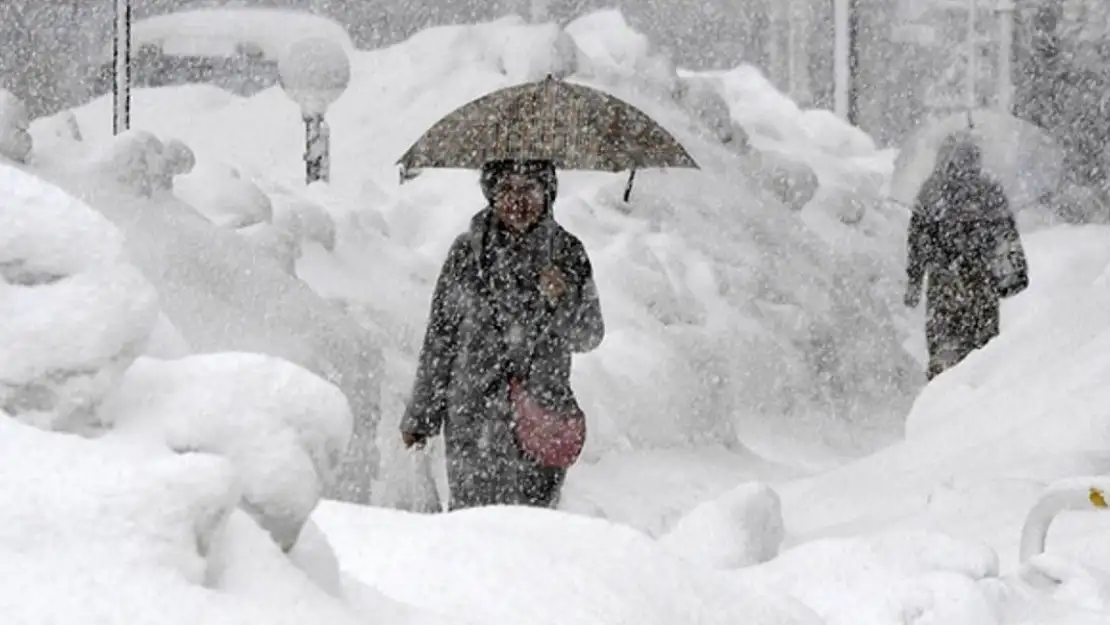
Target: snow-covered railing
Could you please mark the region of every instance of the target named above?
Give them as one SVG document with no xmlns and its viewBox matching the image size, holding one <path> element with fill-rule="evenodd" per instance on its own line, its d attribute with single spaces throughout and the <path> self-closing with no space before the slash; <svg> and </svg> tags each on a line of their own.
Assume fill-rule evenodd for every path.
<svg viewBox="0 0 1110 625">
<path fill-rule="evenodd" d="M 1107 496 L 1110 491 L 1110 477 L 1085 477 L 1067 479 L 1052 484 L 1028 513 L 1022 532 L 1019 550 L 1020 562 L 1025 563 L 1032 557 L 1044 552 L 1048 530 L 1056 517 L 1063 511 L 1108 510 Z"/>
</svg>

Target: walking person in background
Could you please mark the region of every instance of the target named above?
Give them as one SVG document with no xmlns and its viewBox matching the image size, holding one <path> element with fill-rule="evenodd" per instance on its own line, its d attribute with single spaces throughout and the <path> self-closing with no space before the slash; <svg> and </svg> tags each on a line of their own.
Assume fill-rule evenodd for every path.
<svg viewBox="0 0 1110 625">
<path fill-rule="evenodd" d="M 405 447 L 418 447 L 442 431 L 445 438 L 450 510 L 499 504 L 555 507 L 568 468 L 577 458 L 585 437 L 585 421 L 570 385 L 571 355 L 595 349 L 604 337 L 604 325 L 589 259 L 581 242 L 554 221 L 552 209 L 557 193 L 556 169 L 550 161 L 499 161 L 487 163 L 481 170 L 481 188 L 490 205 L 472 218 L 469 231 L 459 236 L 450 249 L 436 285 L 411 399 L 400 428 Z"/>
<path fill-rule="evenodd" d="M 931 380 L 992 340 L 1000 331 L 1000 299 L 1019 293 L 1028 286 L 1028 274 L 1017 227 L 1002 186 L 983 173 L 980 149 L 969 140 L 952 137 L 947 148 L 939 152 L 936 168 L 919 192 L 909 226 L 907 246 L 907 287 L 904 304 L 912 308 L 919 304 L 924 280 L 928 277 L 926 330 L 929 358 L 926 375 Z"/>
</svg>

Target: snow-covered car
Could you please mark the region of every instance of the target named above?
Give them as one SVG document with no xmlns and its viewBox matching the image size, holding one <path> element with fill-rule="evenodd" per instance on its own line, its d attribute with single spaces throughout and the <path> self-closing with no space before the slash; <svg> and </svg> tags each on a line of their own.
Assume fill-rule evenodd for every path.
<svg viewBox="0 0 1110 625">
<path fill-rule="evenodd" d="M 286 46 L 305 38 L 328 38 L 350 51 L 354 46 L 345 28 L 333 20 L 307 12 L 281 9 L 237 8 L 204 8 L 159 15 L 137 21 L 132 26 L 132 84 L 138 88 L 201 83 L 214 84 L 239 95 L 248 96 L 278 83 L 277 62 Z M 96 95 L 111 92 L 114 73 L 112 45 L 108 43 L 96 65 Z"/>
</svg>

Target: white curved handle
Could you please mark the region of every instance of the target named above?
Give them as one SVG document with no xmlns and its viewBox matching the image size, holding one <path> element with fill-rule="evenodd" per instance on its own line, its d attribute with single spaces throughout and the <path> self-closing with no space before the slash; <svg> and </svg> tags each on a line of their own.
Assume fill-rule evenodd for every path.
<svg viewBox="0 0 1110 625">
<path fill-rule="evenodd" d="M 1104 477 L 1095 477 L 1064 480 L 1052 485 L 1028 513 L 1022 531 L 1019 552 L 1019 562 L 1024 563 L 1030 558 L 1044 552 L 1047 534 L 1052 522 L 1061 512 L 1069 510 L 1108 510 L 1107 499 L 1110 495 L 1110 480 Z"/>
</svg>

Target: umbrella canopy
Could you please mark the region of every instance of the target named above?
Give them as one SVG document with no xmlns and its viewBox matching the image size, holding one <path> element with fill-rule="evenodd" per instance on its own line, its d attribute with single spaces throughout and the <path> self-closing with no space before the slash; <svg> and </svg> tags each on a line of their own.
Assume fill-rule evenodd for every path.
<svg viewBox="0 0 1110 625">
<path fill-rule="evenodd" d="M 1031 123 L 1006 114 L 982 110 L 955 114 L 927 126 L 912 135 L 905 143 L 895 162 L 890 191 L 891 200 L 913 207 L 919 190 L 937 166 L 946 162 L 954 145 L 964 139 L 975 143 L 981 149 L 983 170 L 1002 184 L 1011 205 L 1016 208 L 1032 204 L 1057 190 L 1064 172 L 1065 152 L 1045 131 Z"/>
<path fill-rule="evenodd" d="M 505 159 L 551 160 L 560 169 L 616 172 L 648 168 L 698 168 L 696 162 L 674 137 L 639 109 L 607 93 L 549 76 L 545 80 L 510 87 L 486 95 L 460 107 L 433 125 L 398 161 L 404 170 L 431 168 L 479 169 L 487 161 Z"/>
</svg>

